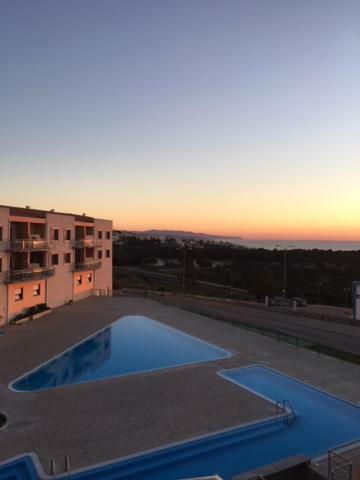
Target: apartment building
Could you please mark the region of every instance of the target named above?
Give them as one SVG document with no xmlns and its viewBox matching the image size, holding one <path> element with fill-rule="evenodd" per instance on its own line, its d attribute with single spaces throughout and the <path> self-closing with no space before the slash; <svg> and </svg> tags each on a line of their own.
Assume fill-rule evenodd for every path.
<svg viewBox="0 0 360 480">
<path fill-rule="evenodd" d="M 80 215 L 7 206 L 0 206 L 0 325 L 7 324 L 15 317 L 30 308 L 43 303 L 52 308 L 93 295 L 101 293 L 110 294 L 112 287 L 112 221 L 93 218 L 84 214 Z"/>
</svg>

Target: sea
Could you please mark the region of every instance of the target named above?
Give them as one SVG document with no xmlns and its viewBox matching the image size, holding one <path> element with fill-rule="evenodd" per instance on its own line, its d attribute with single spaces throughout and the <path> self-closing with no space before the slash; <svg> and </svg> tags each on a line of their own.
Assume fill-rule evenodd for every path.
<svg viewBox="0 0 360 480">
<path fill-rule="evenodd" d="M 245 239 L 227 238 L 221 239 L 217 238 L 213 240 L 227 242 L 250 248 L 262 248 L 270 250 L 277 248 L 276 245 L 281 245 L 285 247 L 290 246 L 296 249 L 301 249 L 310 250 L 317 249 L 322 250 L 345 251 L 360 250 L 360 241 L 334 241 L 312 240 L 279 240 L 257 239 Z"/>
</svg>

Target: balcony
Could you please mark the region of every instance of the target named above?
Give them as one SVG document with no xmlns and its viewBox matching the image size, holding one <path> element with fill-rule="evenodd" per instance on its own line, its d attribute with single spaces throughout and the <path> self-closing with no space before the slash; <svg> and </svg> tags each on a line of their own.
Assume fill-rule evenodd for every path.
<svg viewBox="0 0 360 480">
<path fill-rule="evenodd" d="M 92 238 L 88 239 L 84 238 L 85 239 L 77 239 L 73 241 L 73 248 L 83 248 L 90 247 L 88 248 L 95 247 L 101 247 L 102 245 L 102 241 L 97 239 Z"/>
<path fill-rule="evenodd" d="M 41 251 L 48 250 L 52 248 L 54 242 L 43 239 L 18 239 L 14 240 L 6 241 L 5 249 L 8 251 L 18 252 L 23 251 Z"/>
<path fill-rule="evenodd" d="M 21 270 L 16 270 L 9 272 L 5 272 L 1 275 L 4 275 L 3 283 L 10 284 L 27 281 L 38 280 L 48 278 L 55 274 L 55 269 L 52 267 L 35 267 L 37 268 L 32 268 Z"/>
<path fill-rule="evenodd" d="M 73 266 L 73 270 L 74 272 L 78 272 L 90 270 L 95 270 L 101 268 L 101 261 L 90 260 L 86 260 L 88 261 L 76 262 Z"/>
</svg>

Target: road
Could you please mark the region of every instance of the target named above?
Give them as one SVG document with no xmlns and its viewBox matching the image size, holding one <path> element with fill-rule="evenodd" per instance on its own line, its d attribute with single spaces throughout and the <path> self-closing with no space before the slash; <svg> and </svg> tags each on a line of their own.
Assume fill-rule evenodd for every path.
<svg viewBox="0 0 360 480">
<path fill-rule="evenodd" d="M 224 303 L 216 302 L 211 300 L 179 296 L 175 295 L 163 297 L 166 298 L 165 302 L 181 308 L 187 309 L 224 320 L 232 321 L 236 321 L 243 324 L 259 328 L 266 328 L 300 338 L 314 344 L 318 344 L 360 356 L 360 328 L 356 326 L 341 324 L 269 310 L 249 307 L 237 304 Z"/>
</svg>

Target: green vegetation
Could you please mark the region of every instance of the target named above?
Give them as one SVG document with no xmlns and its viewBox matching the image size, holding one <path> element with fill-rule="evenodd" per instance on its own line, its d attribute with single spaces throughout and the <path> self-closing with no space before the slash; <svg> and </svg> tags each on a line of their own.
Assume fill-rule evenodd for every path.
<svg viewBox="0 0 360 480">
<path fill-rule="evenodd" d="M 204 281 L 231 286 L 235 289 L 244 289 L 249 291 L 251 299 L 263 300 L 266 295 L 273 296 L 281 295 L 283 284 L 283 262 L 284 254 L 282 250 L 250 249 L 228 243 L 212 242 L 200 240 L 188 241 L 182 246 L 176 239 L 164 239 L 135 236 L 123 236 L 114 243 L 114 266 L 133 267 L 150 272 L 149 276 L 135 279 L 135 275 L 115 273 L 115 284 L 120 282 L 124 286 L 176 291 L 183 289 L 183 266 L 185 265 L 186 292 L 199 293 L 195 281 Z M 296 296 L 305 298 L 310 303 L 340 306 L 351 306 L 351 291 L 352 281 L 360 279 L 360 251 L 303 250 L 294 249 L 287 252 L 287 293 L 289 297 Z M 151 272 L 165 275 L 164 278 L 151 276 Z M 229 290 L 222 293 L 229 296 Z"/>
</svg>

